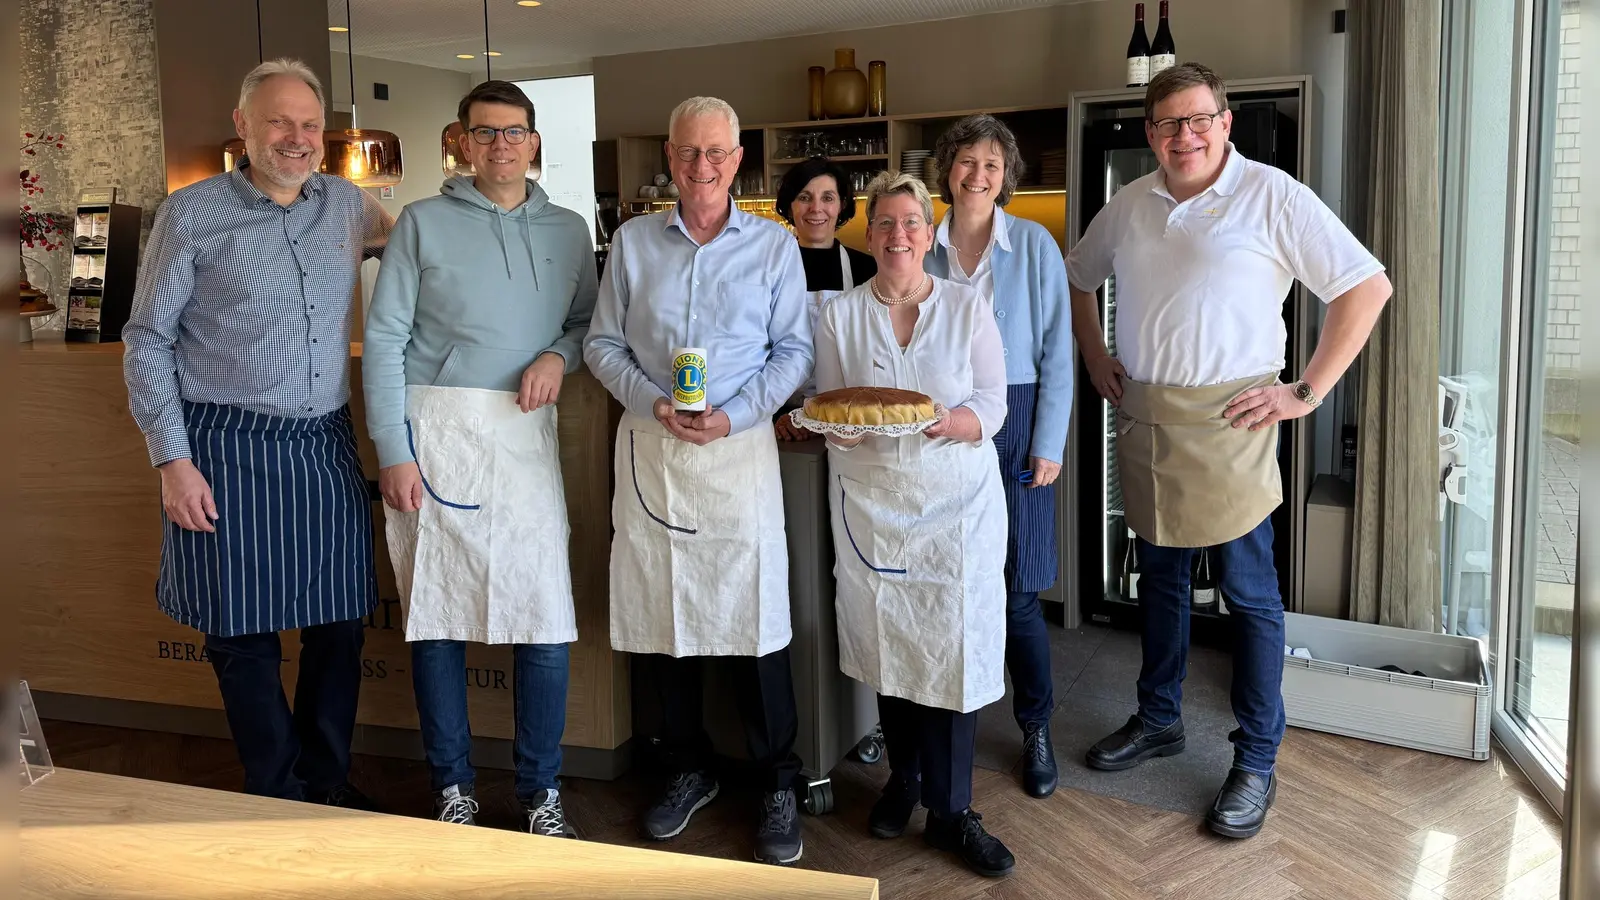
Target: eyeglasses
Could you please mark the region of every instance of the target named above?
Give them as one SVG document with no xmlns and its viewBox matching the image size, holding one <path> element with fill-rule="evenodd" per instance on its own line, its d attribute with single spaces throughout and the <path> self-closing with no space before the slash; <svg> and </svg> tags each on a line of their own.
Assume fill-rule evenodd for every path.
<svg viewBox="0 0 1600 900">
<path fill-rule="evenodd" d="M 702 153 L 709 163 L 715 166 L 719 166 L 727 160 L 732 151 L 720 148 L 709 148 L 704 150 L 690 146 L 671 145 L 674 153 L 678 159 L 685 163 L 694 163 Z"/>
<path fill-rule="evenodd" d="M 1209 114 L 1196 114 L 1186 117 L 1165 119 L 1151 122 L 1154 129 L 1159 136 L 1166 137 L 1176 136 L 1186 122 L 1192 134 L 1204 134 L 1210 130 L 1215 119 L 1221 115 L 1222 111 Z"/>
<path fill-rule="evenodd" d="M 874 230 L 883 233 L 891 233 L 897 224 L 901 225 L 907 234 L 914 234 L 922 230 L 926 226 L 921 216 L 912 215 L 899 220 L 886 216 L 873 220 L 871 225 Z"/>
<path fill-rule="evenodd" d="M 514 126 L 502 129 L 485 126 L 479 126 L 468 130 L 475 142 L 481 145 L 488 145 L 493 143 L 497 135 L 503 135 L 508 144 L 518 145 L 524 143 L 533 130 L 519 126 Z"/>
</svg>

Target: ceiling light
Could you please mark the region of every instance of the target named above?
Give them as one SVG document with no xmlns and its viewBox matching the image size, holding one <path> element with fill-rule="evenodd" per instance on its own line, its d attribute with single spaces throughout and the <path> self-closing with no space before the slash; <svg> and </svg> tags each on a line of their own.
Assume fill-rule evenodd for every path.
<svg viewBox="0 0 1600 900">
<path fill-rule="evenodd" d="M 517 5 L 530 8 L 540 6 L 541 4 L 540 0 L 518 0 Z"/>
<path fill-rule="evenodd" d="M 330 32 L 343 33 L 347 32 L 349 29 L 343 26 L 329 26 L 328 29 Z"/>
<path fill-rule="evenodd" d="M 457 54 L 455 57 L 459 59 L 470 60 L 475 58 L 474 54 L 464 53 L 462 54 Z"/>
<path fill-rule="evenodd" d="M 485 55 L 491 57 L 498 57 L 502 55 L 499 51 L 486 51 Z"/>
</svg>

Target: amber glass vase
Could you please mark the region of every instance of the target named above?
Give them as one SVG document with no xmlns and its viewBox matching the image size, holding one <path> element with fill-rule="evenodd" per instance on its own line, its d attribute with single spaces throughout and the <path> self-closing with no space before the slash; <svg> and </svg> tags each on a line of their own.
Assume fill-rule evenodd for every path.
<svg viewBox="0 0 1600 900">
<path fill-rule="evenodd" d="M 835 67 L 827 73 L 824 90 L 824 110 L 827 118 L 851 118 L 864 116 L 867 105 L 867 76 L 855 67 L 855 51 L 851 49 L 837 49 L 835 53 Z"/>
<path fill-rule="evenodd" d="M 866 115 L 875 117 L 886 115 L 886 62 L 881 60 L 874 60 L 869 63 L 868 76 L 868 101 Z"/>
<path fill-rule="evenodd" d="M 824 90 L 826 71 L 823 66 L 811 66 L 808 71 L 809 83 L 808 120 L 820 120 L 824 118 Z"/>
</svg>

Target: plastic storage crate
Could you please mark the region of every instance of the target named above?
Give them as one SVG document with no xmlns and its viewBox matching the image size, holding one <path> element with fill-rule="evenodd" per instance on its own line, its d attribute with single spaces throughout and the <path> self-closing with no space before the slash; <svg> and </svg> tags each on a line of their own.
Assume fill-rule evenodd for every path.
<svg viewBox="0 0 1600 900">
<path fill-rule="evenodd" d="M 1309 649 L 1314 659 L 1285 656 L 1283 694 L 1288 725 L 1482 761 L 1489 757 L 1491 691 L 1485 649 L 1477 639 L 1291 613 L 1285 614 L 1289 647 Z M 1398 666 L 1407 674 L 1381 670 L 1384 665 Z M 1420 670 L 1426 677 L 1408 674 Z"/>
</svg>

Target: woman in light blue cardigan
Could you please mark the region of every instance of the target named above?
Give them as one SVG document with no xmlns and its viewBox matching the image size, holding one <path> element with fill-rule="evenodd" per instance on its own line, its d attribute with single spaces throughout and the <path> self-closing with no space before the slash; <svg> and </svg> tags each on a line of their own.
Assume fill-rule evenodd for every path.
<svg viewBox="0 0 1600 900">
<path fill-rule="evenodd" d="M 939 225 L 934 250 L 925 258 L 925 268 L 933 275 L 975 287 L 991 300 L 1005 351 L 1009 413 L 995 439 L 1007 503 L 1009 530 L 1005 570 L 1008 592 L 1006 663 L 1014 689 L 1014 716 L 1024 735 L 1024 788 L 1030 795 L 1042 798 L 1051 795 L 1058 781 L 1048 722 L 1054 707 L 1048 634 L 1037 593 L 1053 585 L 1058 571 L 1054 484 L 1061 471 L 1072 405 L 1074 364 L 1068 284 L 1061 248 L 1043 225 L 1004 212 L 1024 169 L 1016 138 L 1006 124 L 987 114 L 963 118 L 940 137 L 935 148 L 940 196 L 951 208 Z"/>
</svg>

